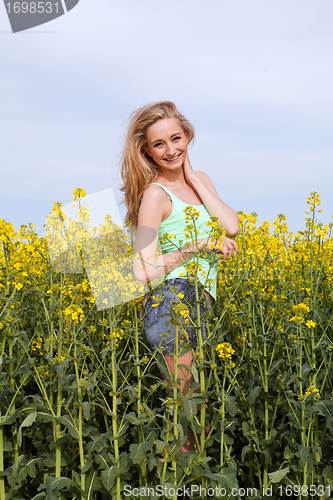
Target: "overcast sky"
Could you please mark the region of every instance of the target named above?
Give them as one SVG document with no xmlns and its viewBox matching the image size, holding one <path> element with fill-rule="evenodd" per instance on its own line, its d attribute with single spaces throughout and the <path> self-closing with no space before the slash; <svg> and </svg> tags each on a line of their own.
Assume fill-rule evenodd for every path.
<svg viewBox="0 0 333 500">
<path fill-rule="evenodd" d="M 89 195 L 112 187 L 118 204 L 122 199 L 117 169 L 129 114 L 138 107 L 157 100 L 172 100 L 195 127 L 197 137 L 189 155 L 194 170 L 204 170 L 211 178 L 222 200 L 235 209 L 259 213 L 259 221 L 272 220 L 280 213 L 284 213 L 293 232 L 303 230 L 307 196 L 314 190 L 322 195 L 322 222 L 329 223 L 333 212 L 333 152 L 332 129 L 333 103 L 333 0 L 134 0 L 81 0 L 74 9 L 54 21 L 20 33 L 12 34 L 4 5 L 0 5 L 0 63 L 1 67 L 0 122 L 1 177 L 0 188 L 0 216 L 19 229 L 21 224 L 34 223 L 40 237 L 44 235 L 43 224 L 55 201 L 70 203 L 74 188 L 83 187 Z M 122 204 L 119 212 L 124 218 L 126 207 Z"/>
</svg>

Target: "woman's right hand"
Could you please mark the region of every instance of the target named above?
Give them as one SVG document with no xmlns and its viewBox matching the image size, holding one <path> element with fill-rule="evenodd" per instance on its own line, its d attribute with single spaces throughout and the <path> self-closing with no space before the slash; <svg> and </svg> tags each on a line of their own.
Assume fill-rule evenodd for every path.
<svg viewBox="0 0 333 500">
<path fill-rule="evenodd" d="M 233 251 L 238 254 L 238 248 L 236 242 L 225 236 L 223 236 L 223 240 L 217 240 L 211 237 L 203 238 L 197 240 L 198 246 L 198 250 L 209 251 L 213 251 L 219 254 L 223 254 L 224 259 L 231 258 Z M 192 252 L 196 252 L 196 244 L 191 242 L 190 248 Z"/>
</svg>

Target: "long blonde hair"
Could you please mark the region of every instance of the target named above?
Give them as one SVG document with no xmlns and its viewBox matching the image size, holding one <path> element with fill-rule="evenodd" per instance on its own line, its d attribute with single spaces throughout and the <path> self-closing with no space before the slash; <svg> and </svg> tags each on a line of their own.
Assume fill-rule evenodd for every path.
<svg viewBox="0 0 333 500">
<path fill-rule="evenodd" d="M 149 104 L 133 112 L 130 117 L 130 121 L 121 160 L 120 167 L 123 184 L 120 190 L 124 195 L 125 200 L 121 203 L 126 203 L 127 213 L 125 219 L 125 226 L 131 225 L 136 226 L 138 222 L 138 214 L 140 203 L 140 198 L 145 190 L 158 176 L 158 166 L 151 157 L 146 154 L 145 147 L 147 145 L 146 134 L 148 128 L 159 120 L 165 118 L 177 118 L 188 138 L 189 143 L 194 139 L 195 131 L 193 126 L 177 109 L 174 103 L 167 101 L 162 101 Z"/>
</svg>

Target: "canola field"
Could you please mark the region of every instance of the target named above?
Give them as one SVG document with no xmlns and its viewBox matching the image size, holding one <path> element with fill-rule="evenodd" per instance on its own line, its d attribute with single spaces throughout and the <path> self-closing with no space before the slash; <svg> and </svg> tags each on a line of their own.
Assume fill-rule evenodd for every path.
<svg viewBox="0 0 333 500">
<path fill-rule="evenodd" d="M 333 498 L 333 260 L 332 222 L 325 227 L 320 221 L 320 195 L 314 191 L 307 200 L 306 229 L 294 235 L 290 233 L 285 216 L 279 214 L 272 225 L 267 221 L 256 227 L 256 214 L 239 213 L 242 227 L 235 238 L 240 252 L 229 260 L 220 259 L 216 301 L 208 323 L 206 340 L 199 335 L 199 344 L 191 370 L 194 389 L 184 396 L 175 379 L 168 383 L 160 373 L 166 370 L 161 354 L 151 352 L 146 340 L 140 311 L 143 297 L 140 291 L 130 290 L 137 297 L 112 307 L 105 298 L 106 284 L 99 302 L 105 306 L 96 307 L 95 275 L 78 253 L 82 272 L 64 272 L 50 257 L 49 239 L 38 237 L 32 225 L 22 227 L 16 232 L 10 223 L 0 219 L 0 500 L 115 499 L 178 499 L 182 488 L 186 498 L 238 499 L 243 498 Z M 187 304 L 175 293 L 173 321 L 183 330 L 180 318 L 188 325 L 189 307 L 195 307 L 200 313 L 200 303 L 205 299 L 198 294 L 196 304 Z M 109 232 L 103 227 L 95 241 L 103 241 L 104 257 L 119 255 L 123 249 L 107 247 Z M 196 209 L 187 209 L 188 230 L 184 237 L 195 240 Z M 188 429 L 192 430 L 197 451 L 180 453 L 179 449 L 186 443 Z M 174 365 L 192 347 L 185 340 L 174 354 Z M 212 237 L 221 240 L 223 233 L 213 217 L 210 224 Z M 200 265 L 187 267 L 190 279 L 197 285 Z M 55 203 L 51 214 L 61 217 L 61 203 Z M 74 191 L 76 201 L 84 198 L 84 189 Z M 202 319 L 199 314 L 197 324 L 199 333 Z M 129 256 L 134 250 L 127 243 Z"/>
</svg>

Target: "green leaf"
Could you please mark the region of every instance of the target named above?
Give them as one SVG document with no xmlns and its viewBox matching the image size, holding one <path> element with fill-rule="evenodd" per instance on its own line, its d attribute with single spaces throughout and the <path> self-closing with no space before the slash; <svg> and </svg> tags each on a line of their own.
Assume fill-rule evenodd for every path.
<svg viewBox="0 0 333 500">
<path fill-rule="evenodd" d="M 236 398 L 233 396 L 228 396 L 225 402 L 225 406 L 226 410 L 231 416 L 235 416 L 238 411 L 236 403 Z"/>
<path fill-rule="evenodd" d="M 77 440 L 79 439 L 79 434 L 76 428 L 73 423 L 72 419 L 71 418 L 69 415 L 63 415 L 65 416 L 57 417 L 57 420 L 65 426 L 69 431 L 72 437 Z"/>
<path fill-rule="evenodd" d="M 101 469 L 105 470 L 109 468 L 111 464 L 110 463 L 109 455 L 106 453 L 101 453 L 97 455 L 95 455 L 95 463 L 99 465 L 99 469 Z"/>
<path fill-rule="evenodd" d="M 114 483 L 116 476 L 120 473 L 121 469 L 119 467 L 115 466 L 111 466 L 109 469 L 105 470 L 101 473 L 101 476 L 103 484 L 107 491 L 110 491 Z"/>
<path fill-rule="evenodd" d="M 196 404 L 192 401 L 185 397 L 180 398 L 182 399 L 184 407 L 184 411 L 187 419 L 188 419 L 188 421 L 192 420 L 194 416 L 196 413 Z"/>
<path fill-rule="evenodd" d="M 308 460 L 309 455 L 310 451 L 310 447 L 309 446 L 307 447 L 302 447 L 302 449 L 298 452 L 294 454 L 300 458 L 300 464 L 302 468 L 304 468 Z"/>
<path fill-rule="evenodd" d="M 31 478 L 36 478 L 36 465 L 38 465 L 42 463 L 42 459 L 38 458 L 34 458 L 34 459 L 29 460 L 25 467 L 27 472 Z"/>
<path fill-rule="evenodd" d="M 19 446 L 21 447 L 22 443 L 22 428 L 31 426 L 36 419 L 37 418 L 37 414 L 38 413 L 34 412 L 32 413 L 26 417 L 20 426 L 17 434 L 17 438 Z"/>
<path fill-rule="evenodd" d="M 260 393 L 262 389 L 263 388 L 259 386 L 250 390 L 249 396 L 248 399 L 249 404 L 251 407 L 254 403 L 256 399 Z"/>
<path fill-rule="evenodd" d="M 278 483 L 288 474 L 290 470 L 289 467 L 285 467 L 287 468 L 277 470 L 277 471 L 268 474 L 268 475 L 272 483 Z"/>
<path fill-rule="evenodd" d="M 131 412 L 125 416 L 126 421 L 127 420 L 134 425 L 141 425 L 147 422 L 147 419 L 145 418 L 138 418 L 136 414 L 133 412 Z"/>
<path fill-rule="evenodd" d="M 249 446 L 244 446 L 242 450 L 241 457 L 241 462 L 243 463 L 245 459 L 246 454 L 250 452 L 251 450 L 252 452 L 252 448 Z"/>
<path fill-rule="evenodd" d="M 280 359 L 274 362 L 273 363 L 271 368 L 268 373 L 268 377 L 272 375 L 274 373 L 281 363 L 285 362 L 284 361 L 283 359 Z"/>
<path fill-rule="evenodd" d="M 177 440 L 170 444 L 170 454 L 171 458 L 174 458 L 178 453 L 180 449 L 185 443 L 187 439 L 187 437 L 182 439 L 177 439 Z"/>
<path fill-rule="evenodd" d="M 54 416 L 52 414 L 44 412 L 38 412 L 37 414 L 42 417 L 43 423 L 48 423 L 54 420 Z"/>
<path fill-rule="evenodd" d="M 46 457 L 43 461 L 44 465 L 48 468 L 50 468 L 55 467 L 56 461 L 55 463 L 55 459 L 48 457 Z"/>
<path fill-rule="evenodd" d="M 45 484 L 46 486 L 47 496 L 51 495 L 54 489 L 55 490 L 59 491 L 59 489 L 68 488 L 68 489 L 75 484 L 71 479 L 64 477 L 55 478 L 47 475 Z"/>
<path fill-rule="evenodd" d="M 294 414 L 290 413 L 286 415 L 288 416 L 286 417 L 289 417 L 291 423 L 294 428 L 298 429 L 302 429 L 302 428 L 299 424 Z"/>
<path fill-rule="evenodd" d="M 81 403 L 84 416 L 86 420 L 89 420 L 90 416 L 90 405 L 88 401 Z"/>
<path fill-rule="evenodd" d="M 326 466 L 322 472 L 323 477 L 324 477 L 326 482 L 328 483 L 332 482 L 333 476 L 333 470 L 332 466 Z"/>
<path fill-rule="evenodd" d="M 232 474 L 214 473 L 208 470 L 205 470 L 203 474 L 204 476 L 217 481 L 221 487 L 221 488 L 225 488 L 228 491 L 238 487 L 238 484 L 236 476 Z"/>
<path fill-rule="evenodd" d="M 286 460 L 290 460 L 294 455 L 294 452 L 290 449 L 288 445 L 287 445 L 284 452 L 284 457 Z"/>
<path fill-rule="evenodd" d="M 91 447 L 90 448 L 89 453 L 91 454 L 93 451 L 99 453 L 107 446 L 108 446 L 108 440 L 111 435 L 112 435 L 112 430 L 107 432 L 103 434 L 99 434 L 95 440 L 95 436 L 92 436 L 93 442 L 94 443 L 88 443 L 87 448 Z"/>
<path fill-rule="evenodd" d="M 39 493 L 32 498 L 31 500 L 43 500 L 45 498 L 46 494 L 45 492 L 40 492 L 42 493 Z"/>
<path fill-rule="evenodd" d="M 152 447 L 154 443 L 154 440 L 149 440 L 145 442 L 137 444 L 134 443 L 130 445 L 130 455 L 133 462 L 134 463 L 139 463 L 142 461 L 146 454 Z"/>
<path fill-rule="evenodd" d="M 89 474 L 86 479 L 86 490 L 87 500 L 92 500 L 96 497 L 95 492 L 101 489 L 102 487 L 101 479 L 97 469 L 95 470 L 91 467 Z"/>
<path fill-rule="evenodd" d="M 318 401 L 316 405 L 318 413 L 326 417 L 326 424 L 330 431 L 333 433 L 333 405 L 331 401 L 327 400 L 322 400 L 324 401 Z"/>
<path fill-rule="evenodd" d="M 92 464 L 92 459 L 93 458 L 89 457 L 86 462 L 84 466 L 82 467 L 81 471 L 84 473 L 86 473 L 90 468 Z"/>
<path fill-rule="evenodd" d="M 9 452 L 13 450 L 13 448 L 12 444 L 9 440 L 8 441 L 4 435 L 3 438 L 3 451 Z"/>
<path fill-rule="evenodd" d="M 166 442 L 162 441 L 157 439 L 156 442 L 156 453 L 159 454 L 162 452 L 167 444 Z"/>
<path fill-rule="evenodd" d="M 0 415 L 0 425 L 9 425 L 15 421 L 16 417 L 15 413 L 6 418 L 5 416 L 1 417 Z M 1 419 L 3 418 L 4 420 Z"/>
<path fill-rule="evenodd" d="M 196 382 L 198 383 L 199 381 L 199 376 L 196 364 L 194 363 L 193 363 L 190 370 L 192 374 L 195 381 Z"/>
</svg>

